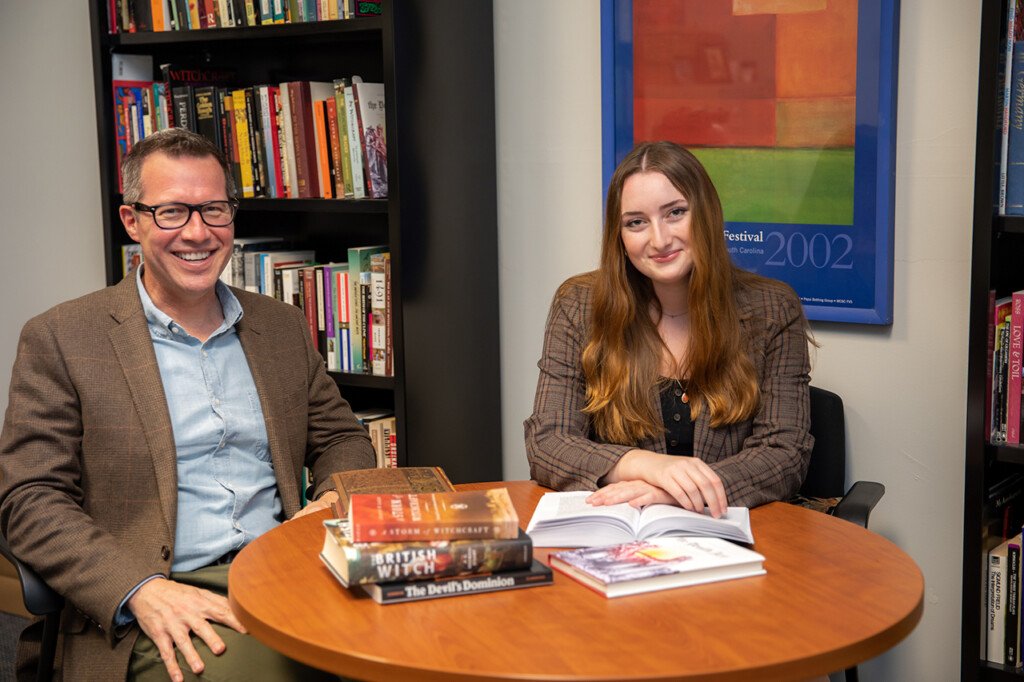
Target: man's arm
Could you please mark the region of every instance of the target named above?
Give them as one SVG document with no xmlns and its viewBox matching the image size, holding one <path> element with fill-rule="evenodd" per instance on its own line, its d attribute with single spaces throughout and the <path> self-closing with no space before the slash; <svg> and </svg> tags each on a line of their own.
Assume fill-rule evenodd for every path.
<svg viewBox="0 0 1024 682">
<path fill-rule="evenodd" d="M 104 473 L 120 483 L 121 499 L 108 499 L 104 503 L 126 507 L 133 494 L 139 494 L 133 479 L 138 472 L 114 452 L 83 471 L 83 432 L 87 424 L 98 426 L 107 415 L 89 401 L 90 393 L 73 382 L 66 353 L 55 333 L 56 313 L 31 319 L 22 332 L 12 376 L 9 404 L 0 443 L 0 528 L 17 556 L 35 569 L 46 582 L 110 634 L 119 602 L 144 578 L 162 570 L 160 538 L 142 536 L 130 552 L 84 508 L 99 503 L 83 490 L 91 477 Z M 116 393 L 109 393 L 110 410 L 118 410 Z M 144 524 L 152 519 L 125 519 L 124 525 Z M 118 419 L 130 418 L 122 412 Z"/>
</svg>

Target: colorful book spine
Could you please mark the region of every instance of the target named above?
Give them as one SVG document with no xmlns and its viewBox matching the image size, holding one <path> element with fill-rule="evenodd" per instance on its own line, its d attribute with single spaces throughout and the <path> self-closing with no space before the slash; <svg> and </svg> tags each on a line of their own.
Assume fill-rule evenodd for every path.
<svg viewBox="0 0 1024 682">
<path fill-rule="evenodd" d="M 1006 434 L 1006 443 L 1010 445 L 1019 445 L 1021 441 L 1021 411 L 1022 367 L 1022 352 L 1024 352 L 1024 299 L 1024 289 L 1013 293 L 1011 297 L 1011 311 L 1010 315 L 1008 357 L 1006 401 L 1007 401 Z"/>
<path fill-rule="evenodd" d="M 344 91 L 347 83 L 347 79 L 338 79 L 333 81 L 335 98 L 335 107 L 340 148 L 339 153 L 340 164 L 342 173 L 343 197 L 348 198 L 353 198 L 353 182 L 346 110 Z"/>
<path fill-rule="evenodd" d="M 366 194 L 360 147 L 360 139 L 359 128 L 354 99 L 353 87 L 349 85 L 344 88 L 346 119 L 350 153 L 350 162 L 352 177 L 353 197 L 357 199 L 365 198 Z"/>
<path fill-rule="evenodd" d="M 238 159 L 241 178 L 241 185 L 238 190 L 244 198 L 255 198 L 253 170 L 248 121 L 246 111 L 246 97 L 244 89 L 236 89 L 231 92 L 233 106 L 235 130 L 235 143 L 238 150 Z"/>
<path fill-rule="evenodd" d="M 1019 631 L 1020 621 L 1020 603 L 1019 599 L 1021 556 L 1021 549 L 1020 544 L 1011 542 L 1008 546 L 1006 568 L 1006 581 L 1005 640 L 1005 655 L 1004 664 L 1011 667 L 1016 667 L 1020 658 L 1019 653 L 1020 635 Z"/>
<path fill-rule="evenodd" d="M 386 288 L 385 258 L 389 256 L 386 252 L 371 255 L 371 347 L 372 351 L 371 368 L 373 375 L 387 376 L 388 356 L 389 350 L 387 346 L 388 331 L 386 322 L 387 314 L 386 307 L 388 298 Z"/>
<path fill-rule="evenodd" d="M 482 539 L 489 538 L 505 539 L 519 537 L 518 518 L 506 488 L 422 494 L 355 494 L 350 497 L 349 524 L 351 542 L 391 542 Z"/>
<path fill-rule="evenodd" d="M 528 567 L 534 558 L 534 547 L 525 533 L 520 530 L 518 537 L 504 540 L 491 539 L 450 541 L 444 540 L 425 543 L 350 543 L 345 538 L 340 521 L 333 519 L 324 523 L 328 533 L 324 543 L 324 555 L 345 579 L 348 586 L 432 579 Z"/>
<path fill-rule="evenodd" d="M 442 578 L 431 581 L 412 581 L 401 583 L 385 583 L 361 585 L 360 588 L 379 604 L 390 604 L 497 591 L 550 585 L 554 581 L 551 569 L 535 559 L 530 568 L 460 577 Z"/>
<path fill-rule="evenodd" d="M 1004 214 L 1009 215 L 1024 215 L 1024 41 L 1018 39 L 1013 45 L 1012 55 L 1010 108 L 1007 121 L 1009 127 L 1006 169 L 1006 181 Z"/>
<path fill-rule="evenodd" d="M 372 198 L 386 198 L 388 191 L 387 156 L 385 124 L 385 99 L 383 83 L 355 82 L 353 86 L 353 98 L 357 114 L 362 164 L 368 196 Z"/>
</svg>

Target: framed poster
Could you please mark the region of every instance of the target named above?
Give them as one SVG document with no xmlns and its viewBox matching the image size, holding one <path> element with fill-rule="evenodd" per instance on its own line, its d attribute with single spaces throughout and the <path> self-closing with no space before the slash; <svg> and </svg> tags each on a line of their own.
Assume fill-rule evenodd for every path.
<svg viewBox="0 0 1024 682">
<path fill-rule="evenodd" d="M 604 183 L 635 141 L 669 139 L 688 147 L 706 167 L 722 199 L 730 254 L 739 266 L 789 283 L 801 298 L 808 319 L 886 325 L 892 323 L 894 165 L 899 0 L 602 0 L 602 77 Z"/>
</svg>

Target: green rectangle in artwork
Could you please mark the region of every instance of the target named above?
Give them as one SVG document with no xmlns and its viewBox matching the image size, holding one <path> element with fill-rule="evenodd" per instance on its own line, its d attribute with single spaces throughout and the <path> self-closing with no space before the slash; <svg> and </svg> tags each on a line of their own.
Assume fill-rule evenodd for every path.
<svg viewBox="0 0 1024 682">
<path fill-rule="evenodd" d="M 854 200 L 854 149 L 714 148 L 692 148 L 693 152 L 706 168 L 719 193 L 726 221 L 797 224 L 852 225 Z"/>
</svg>

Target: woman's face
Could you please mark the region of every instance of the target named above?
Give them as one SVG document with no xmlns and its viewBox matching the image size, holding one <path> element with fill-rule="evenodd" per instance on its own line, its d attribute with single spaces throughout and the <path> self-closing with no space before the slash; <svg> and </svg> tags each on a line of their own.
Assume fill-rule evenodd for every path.
<svg viewBox="0 0 1024 682">
<path fill-rule="evenodd" d="M 691 215 L 686 197 L 660 172 L 650 171 L 633 174 L 625 181 L 622 191 L 620 225 L 620 232 L 624 247 L 629 259 L 636 268 L 656 285 L 678 284 L 687 280 L 693 268 L 693 256 L 690 249 Z"/>
</svg>

